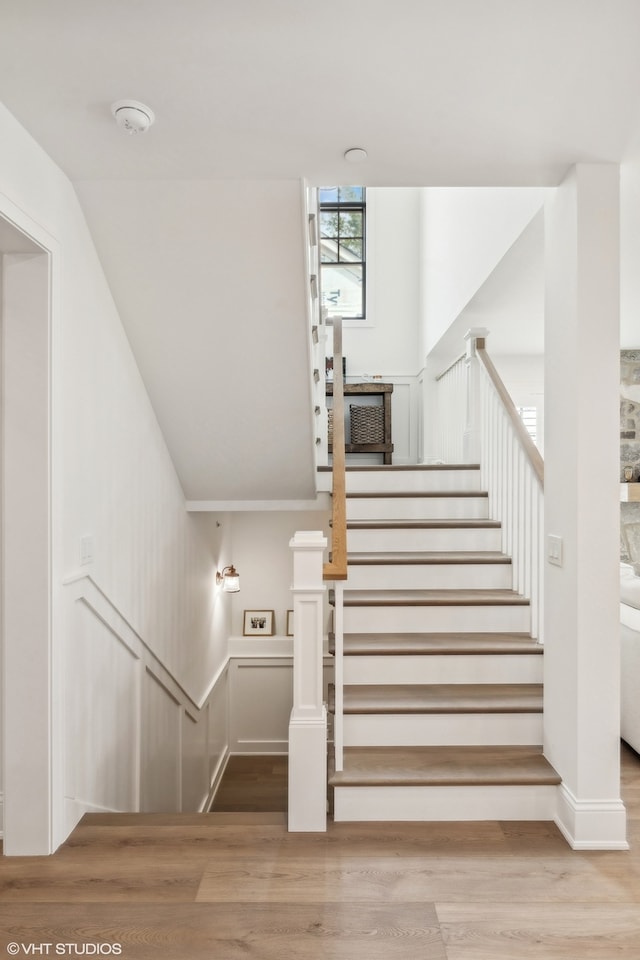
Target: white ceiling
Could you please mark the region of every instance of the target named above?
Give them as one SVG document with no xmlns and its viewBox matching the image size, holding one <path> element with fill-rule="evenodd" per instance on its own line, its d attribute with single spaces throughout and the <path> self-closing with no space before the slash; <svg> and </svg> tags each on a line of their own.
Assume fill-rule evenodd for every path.
<svg viewBox="0 0 640 960">
<path fill-rule="evenodd" d="M 247 357 L 249 323 L 256 324 L 255 310 L 235 306 L 226 339 L 213 324 L 210 246 L 224 254 L 215 231 L 215 205 L 242 180 L 269 193 L 269 181 L 360 182 L 369 185 L 555 185 L 573 162 L 619 162 L 637 153 L 640 143 L 640 2 L 635 0 L 321 0 L 0 0 L 0 99 L 76 184 L 101 260 L 189 499 L 263 499 L 268 496 L 307 497 L 310 477 L 285 447 L 274 450 L 268 478 L 247 467 L 246 451 L 257 449 L 251 438 L 264 435 L 266 413 L 244 404 L 238 387 L 246 376 L 262 381 L 265 404 L 292 411 L 291 434 L 302 435 L 305 410 L 295 410 L 302 380 L 271 396 L 273 357 L 281 356 L 279 373 L 298 368 L 305 355 L 302 339 L 294 353 L 295 330 L 278 325 L 275 293 L 270 316 Z M 156 112 L 156 123 L 145 136 L 129 137 L 115 126 L 109 105 L 121 97 L 142 100 Z M 239 426 L 248 432 L 228 432 L 210 413 L 226 404 L 237 396 Z M 496 279 L 468 308 L 483 313 L 508 297 Z M 354 168 L 343 160 L 345 149 L 365 146 L 370 159 Z M 298 289 L 286 308 L 292 317 L 303 299 Z M 202 438 L 206 427 L 211 450 L 203 453 Z M 226 290 L 221 299 L 227 311 L 233 294 Z M 245 470 L 236 469 L 244 448 Z"/>
<path fill-rule="evenodd" d="M 0 5 L 0 98 L 73 180 L 127 179 L 308 178 L 314 182 L 344 182 L 350 168 L 341 157 L 348 146 L 366 146 L 370 160 L 357 170 L 368 185 L 493 184 L 497 185 L 554 184 L 574 161 L 620 161 L 638 133 L 640 79 L 640 4 L 635 0 L 373 0 L 108 0 L 4 0 Z M 132 144 L 115 129 L 109 104 L 127 96 L 143 101 L 153 108 L 158 120 L 147 136 Z"/>
</svg>

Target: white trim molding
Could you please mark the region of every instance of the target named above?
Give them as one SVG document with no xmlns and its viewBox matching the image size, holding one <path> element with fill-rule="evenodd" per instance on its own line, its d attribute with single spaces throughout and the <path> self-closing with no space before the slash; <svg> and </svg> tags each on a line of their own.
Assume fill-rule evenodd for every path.
<svg viewBox="0 0 640 960">
<path fill-rule="evenodd" d="M 320 493 L 315 499 L 302 500 L 186 500 L 186 512 L 226 512 L 311 511 L 328 509 L 329 503 L 327 494 Z"/>
<path fill-rule="evenodd" d="M 629 844 L 626 838 L 626 811 L 621 799 L 606 800 L 602 799 L 579 800 L 564 783 L 558 786 L 558 810 L 554 821 L 573 850 L 629 850 Z"/>
</svg>

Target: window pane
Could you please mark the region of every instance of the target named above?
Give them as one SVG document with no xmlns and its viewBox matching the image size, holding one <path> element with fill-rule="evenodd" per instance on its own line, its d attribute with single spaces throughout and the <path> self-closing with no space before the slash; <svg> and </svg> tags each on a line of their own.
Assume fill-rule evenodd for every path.
<svg viewBox="0 0 640 960">
<path fill-rule="evenodd" d="M 362 203 L 364 199 L 364 188 L 361 186 L 347 186 L 338 188 L 339 194 L 339 202 L 344 203 Z"/>
<path fill-rule="evenodd" d="M 350 261 L 354 260 L 358 261 L 362 261 L 362 247 L 363 249 L 362 239 L 358 238 L 354 238 L 350 239 L 344 240 L 339 244 L 339 255 L 338 259 L 341 261 Z"/>
<path fill-rule="evenodd" d="M 341 212 L 339 215 L 339 234 L 341 238 L 348 237 L 363 237 L 363 214 L 359 211 L 357 212 Z"/>
<path fill-rule="evenodd" d="M 321 238 L 320 244 L 321 258 L 321 262 L 334 262 L 338 261 L 339 257 L 338 251 L 339 247 L 337 240 L 330 238 Z"/>
<path fill-rule="evenodd" d="M 324 211 L 320 213 L 320 237 L 337 237 L 339 233 L 339 214 L 335 211 Z"/>
<path fill-rule="evenodd" d="M 319 188 L 319 203 L 334 203 L 338 201 L 339 188 L 335 187 L 326 187 L 324 188 Z"/>
<path fill-rule="evenodd" d="M 327 308 L 329 316 L 362 317 L 363 308 L 363 268 L 361 264 L 327 264 L 321 266 L 321 282 L 322 306 Z"/>
</svg>

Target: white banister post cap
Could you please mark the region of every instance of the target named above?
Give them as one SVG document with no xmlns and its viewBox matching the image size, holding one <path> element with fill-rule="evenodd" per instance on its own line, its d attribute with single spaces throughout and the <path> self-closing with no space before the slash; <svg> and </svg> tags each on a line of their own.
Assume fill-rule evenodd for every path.
<svg viewBox="0 0 640 960">
<path fill-rule="evenodd" d="M 322 531 L 297 531 L 289 543 L 291 550 L 324 550 L 327 545 L 327 539 Z"/>
<path fill-rule="evenodd" d="M 489 329 L 482 327 L 473 327 L 475 328 L 470 328 L 464 336 L 464 340 L 466 341 L 466 349 L 467 359 L 475 357 L 476 353 L 476 344 L 478 339 L 486 339 L 489 333 Z"/>
</svg>

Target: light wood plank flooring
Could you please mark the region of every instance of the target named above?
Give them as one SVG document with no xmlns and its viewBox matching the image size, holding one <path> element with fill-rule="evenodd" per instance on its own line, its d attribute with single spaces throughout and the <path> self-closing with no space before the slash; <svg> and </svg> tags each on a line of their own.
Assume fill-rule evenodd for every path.
<svg viewBox="0 0 640 960">
<path fill-rule="evenodd" d="M 35 955 L 119 955 L 128 960 L 383 960 L 640 960 L 640 757 L 623 747 L 623 796 L 628 808 L 630 852 L 572 852 L 551 823 L 330 824 L 326 834 L 287 834 L 284 812 L 86 816 L 64 846 L 50 858 L 7 858 L 0 861 L 0 957 L 10 955 L 9 944 L 18 944 L 17 956 L 27 956 L 28 944 L 45 945 Z"/>
</svg>

